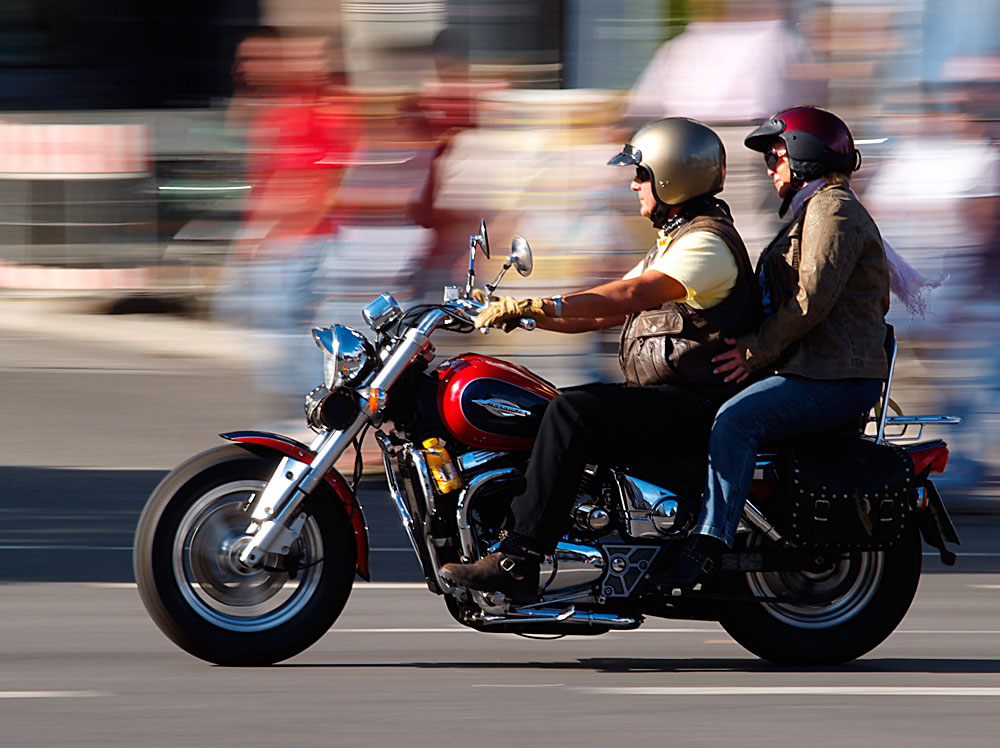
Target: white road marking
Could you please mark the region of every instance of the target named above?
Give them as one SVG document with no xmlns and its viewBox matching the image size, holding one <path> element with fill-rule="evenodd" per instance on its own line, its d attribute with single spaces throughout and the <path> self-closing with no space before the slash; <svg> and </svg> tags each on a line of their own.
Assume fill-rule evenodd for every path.
<svg viewBox="0 0 1000 748">
<path fill-rule="evenodd" d="M 107 694 L 95 691 L 0 691 L 0 699 L 66 698 L 88 698 L 106 696 Z"/>
<path fill-rule="evenodd" d="M 565 687 L 565 684 L 561 683 L 557 683 L 555 684 L 473 684 L 473 687 L 500 688 L 537 688 L 560 687 Z"/>
<path fill-rule="evenodd" d="M 101 546 L 50 544 L 48 545 L 0 545 L 0 551 L 109 551 L 133 551 L 133 546 Z"/>
<path fill-rule="evenodd" d="M 352 591 L 365 590 L 427 590 L 427 585 L 423 583 L 391 582 L 360 582 L 355 584 Z M 94 582 L 88 583 L 91 587 L 101 589 L 136 589 L 138 585 L 134 582 Z"/>
<path fill-rule="evenodd" d="M 969 587 L 979 589 L 1000 590 L 1000 584 L 970 584 Z"/>
<path fill-rule="evenodd" d="M 888 696 L 981 697 L 1000 697 L 1000 687 L 928 687 L 906 686 L 779 686 L 677 687 L 577 687 L 573 689 L 592 694 L 634 696 L 831 696 Z"/>
<path fill-rule="evenodd" d="M 90 551 L 134 551 L 133 546 L 103 546 L 81 545 L 55 544 L 16 545 L 8 544 L 0 544 L 0 551 L 63 551 L 67 550 Z M 370 552 L 413 552 L 411 548 L 369 548 Z"/>
</svg>

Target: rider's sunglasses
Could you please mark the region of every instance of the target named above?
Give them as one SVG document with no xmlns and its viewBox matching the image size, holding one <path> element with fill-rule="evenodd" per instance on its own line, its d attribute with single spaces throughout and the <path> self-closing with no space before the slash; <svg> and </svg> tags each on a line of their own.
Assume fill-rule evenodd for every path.
<svg viewBox="0 0 1000 748">
<path fill-rule="evenodd" d="M 650 181 L 651 177 L 649 172 L 646 168 L 642 167 L 636 167 L 635 181 L 639 183 Z"/>
<path fill-rule="evenodd" d="M 783 157 L 787 155 L 786 151 L 776 151 L 772 150 L 764 153 L 764 158 L 767 169 L 771 171 L 775 171 L 778 163 L 781 159 Z"/>
</svg>

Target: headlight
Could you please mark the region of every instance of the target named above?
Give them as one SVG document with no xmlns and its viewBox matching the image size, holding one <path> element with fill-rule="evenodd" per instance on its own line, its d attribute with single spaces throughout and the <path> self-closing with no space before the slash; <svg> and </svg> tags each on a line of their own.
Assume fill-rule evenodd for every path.
<svg viewBox="0 0 1000 748">
<path fill-rule="evenodd" d="M 376 359 L 374 347 L 366 338 L 359 333 L 343 325 L 335 325 L 328 328 L 313 329 L 312 334 L 315 342 L 324 352 L 324 383 L 331 391 L 342 386 L 353 387 L 362 383 L 374 368 Z"/>
</svg>

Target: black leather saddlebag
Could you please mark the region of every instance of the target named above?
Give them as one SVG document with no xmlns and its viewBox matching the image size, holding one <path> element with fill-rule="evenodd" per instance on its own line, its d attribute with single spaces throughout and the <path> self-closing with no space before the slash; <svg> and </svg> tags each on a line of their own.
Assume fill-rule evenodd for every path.
<svg viewBox="0 0 1000 748">
<path fill-rule="evenodd" d="M 854 436 L 836 436 L 800 443 L 783 450 L 782 464 L 784 495 L 781 529 L 789 540 L 802 547 L 836 547 L 849 549 L 872 550 L 888 547 L 901 538 L 911 518 L 914 495 L 917 487 L 912 461 L 905 451 L 891 445 L 882 445 Z"/>
</svg>

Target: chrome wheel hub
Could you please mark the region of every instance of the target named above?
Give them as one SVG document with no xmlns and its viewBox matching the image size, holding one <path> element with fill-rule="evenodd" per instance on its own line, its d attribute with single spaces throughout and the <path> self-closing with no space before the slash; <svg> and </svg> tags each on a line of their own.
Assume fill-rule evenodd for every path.
<svg viewBox="0 0 1000 748">
<path fill-rule="evenodd" d="M 317 587 L 323 567 L 322 559 L 324 552 L 321 533 L 315 519 L 308 517 L 292 550 L 302 563 L 302 569 L 294 581 L 282 569 L 282 558 L 269 555 L 260 567 L 250 567 L 238 560 L 240 552 L 251 540 L 245 531 L 252 520 L 246 506 L 265 487 L 261 481 L 241 480 L 219 486 L 198 497 L 182 518 L 174 539 L 172 553 L 174 577 L 181 594 L 196 613 L 212 623 L 228 630 L 250 632 L 273 628 L 294 617 L 310 600 Z"/>
<path fill-rule="evenodd" d="M 775 618 L 793 627 L 805 629 L 821 629 L 830 628 L 847 622 L 867 606 L 877 590 L 883 574 L 884 561 L 882 552 L 873 551 L 847 554 L 833 561 L 830 568 L 820 571 L 783 571 L 749 572 L 746 577 L 749 588 L 756 597 L 793 597 L 802 602 L 774 603 L 761 603 L 762 608 Z"/>
</svg>

